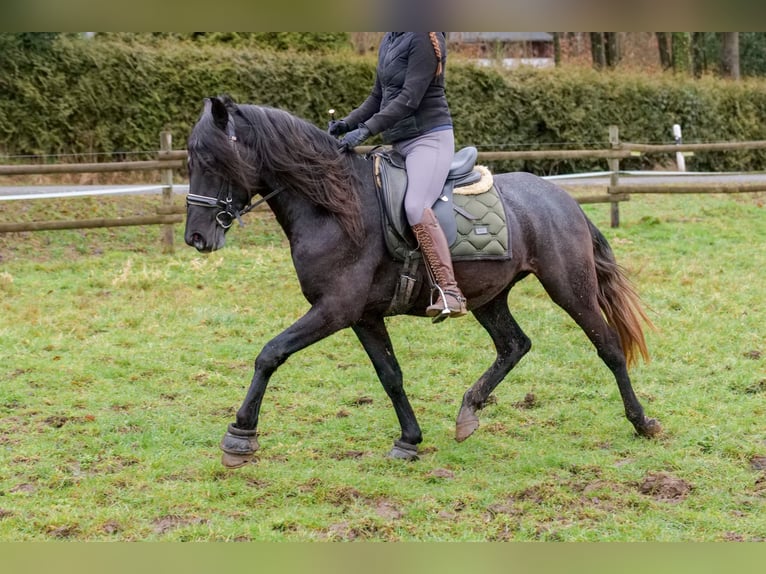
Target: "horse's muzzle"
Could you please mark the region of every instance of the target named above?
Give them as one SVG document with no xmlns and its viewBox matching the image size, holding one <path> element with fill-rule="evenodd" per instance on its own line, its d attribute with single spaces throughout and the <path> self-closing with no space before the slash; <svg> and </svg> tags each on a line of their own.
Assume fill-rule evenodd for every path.
<svg viewBox="0 0 766 574">
<path fill-rule="evenodd" d="M 185 236 L 185 240 L 186 244 L 196 249 L 202 253 L 209 253 L 217 250 L 223 247 L 224 241 L 223 234 L 214 233 L 212 238 L 208 239 L 201 232 L 194 232 Z"/>
<path fill-rule="evenodd" d="M 205 241 L 201 234 L 197 233 L 193 233 L 193 234 L 186 238 L 186 243 L 201 252 L 208 252 L 213 250 L 206 245 Z"/>
</svg>

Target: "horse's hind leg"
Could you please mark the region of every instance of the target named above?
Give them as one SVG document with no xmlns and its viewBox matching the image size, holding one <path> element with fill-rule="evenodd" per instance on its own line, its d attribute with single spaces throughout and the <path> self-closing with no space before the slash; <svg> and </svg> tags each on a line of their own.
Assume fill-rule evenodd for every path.
<svg viewBox="0 0 766 574">
<path fill-rule="evenodd" d="M 485 373 L 465 392 L 456 423 L 456 440 L 460 442 L 469 437 L 479 426 L 478 412 L 483 406 L 494 389 L 529 350 L 532 343 L 519 326 L 510 312 L 507 302 L 509 287 L 485 305 L 472 311 L 479 322 L 489 333 L 494 343 L 497 353 L 495 361 Z"/>
<path fill-rule="evenodd" d="M 401 434 L 400 439 L 394 442 L 394 446 L 389 453 L 390 458 L 417 459 L 417 446 L 422 440 L 422 434 L 415 415 L 404 390 L 402 373 L 394 352 L 389 335 L 382 317 L 373 317 L 364 319 L 353 325 L 353 329 L 368 355 L 384 388 L 392 403 L 401 427 Z"/>
<path fill-rule="evenodd" d="M 622 398 L 626 416 L 639 435 L 650 437 L 657 435 L 661 432 L 661 425 L 656 420 L 645 417 L 643 408 L 633 390 L 627 368 L 626 357 L 622 349 L 619 334 L 606 321 L 598 304 L 596 293 L 597 281 L 594 271 L 593 276 L 580 277 L 578 281 L 569 281 L 558 275 L 554 277 L 538 277 L 551 298 L 575 320 L 596 348 L 598 355 L 614 375 Z"/>
</svg>

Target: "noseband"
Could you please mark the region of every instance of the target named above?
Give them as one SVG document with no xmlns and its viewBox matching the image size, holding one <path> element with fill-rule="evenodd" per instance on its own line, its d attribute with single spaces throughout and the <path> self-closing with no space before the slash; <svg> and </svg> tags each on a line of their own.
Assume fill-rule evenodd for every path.
<svg viewBox="0 0 766 574">
<path fill-rule="evenodd" d="M 192 206 L 218 209 L 215 218 L 218 225 L 225 230 L 230 229 L 235 218 L 242 227 L 243 225 L 241 216 L 249 212 L 280 192 L 283 188 L 277 188 L 253 204 L 251 196 L 243 209 L 239 210 L 234 207 L 231 181 L 227 180 L 225 185 L 216 197 L 212 197 L 188 193 L 186 199 L 186 207 Z M 236 151 L 236 144 L 237 140 L 233 118 L 229 115 L 227 127 L 227 133 L 229 141 Z"/>
</svg>

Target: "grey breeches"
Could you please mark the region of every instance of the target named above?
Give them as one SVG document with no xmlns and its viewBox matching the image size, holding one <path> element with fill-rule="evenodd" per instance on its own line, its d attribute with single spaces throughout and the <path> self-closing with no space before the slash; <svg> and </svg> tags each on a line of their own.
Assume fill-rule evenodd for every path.
<svg viewBox="0 0 766 574">
<path fill-rule="evenodd" d="M 408 181 L 404 204 L 407 219 L 410 226 L 420 223 L 425 208 L 430 208 L 438 198 L 443 188 L 454 154 L 454 138 L 452 129 L 431 132 L 415 138 L 393 144 L 395 150 L 405 157 Z"/>
</svg>

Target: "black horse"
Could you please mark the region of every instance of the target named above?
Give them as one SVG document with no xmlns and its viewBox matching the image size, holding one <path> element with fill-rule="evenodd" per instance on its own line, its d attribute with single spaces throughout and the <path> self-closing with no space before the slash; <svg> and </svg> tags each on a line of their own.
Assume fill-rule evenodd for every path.
<svg viewBox="0 0 766 574">
<path fill-rule="evenodd" d="M 382 217 L 370 159 L 338 151 L 337 141 L 317 127 L 280 109 L 237 104 L 227 97 L 206 99 L 202 114 L 188 140 L 189 187 L 185 242 L 203 253 L 223 248 L 226 233 L 236 218 L 253 208 L 256 194 L 266 201 L 286 234 L 300 286 L 311 307 L 305 315 L 266 344 L 256 358 L 253 378 L 246 397 L 222 440 L 223 464 L 233 468 L 248 463 L 259 446 L 256 437 L 260 407 L 271 375 L 292 354 L 346 327 L 354 329 L 396 411 L 402 434 L 388 455 L 399 458 L 416 458 L 422 432 L 403 388 L 403 379 L 384 320 L 401 274 L 401 263 L 389 255 L 382 232 Z M 455 262 L 455 273 L 470 310 L 490 335 L 498 353 L 493 364 L 464 394 L 456 423 L 456 441 L 466 440 L 480 426 L 477 414 L 497 385 L 530 349 L 531 343 L 510 312 L 507 300 L 512 286 L 531 273 L 536 276 L 554 302 L 564 309 L 584 331 L 617 381 L 627 417 L 639 435 L 653 437 L 662 431 L 659 422 L 646 416 L 631 386 L 627 368 L 640 357 L 649 358 L 640 322 L 651 324 L 641 307 L 637 294 L 617 263 L 606 240 L 572 197 L 555 185 L 529 173 L 495 174 L 494 182 L 507 209 L 513 252 L 512 259 Z M 428 278 L 421 265 L 417 275 L 414 303 L 406 314 L 423 316 L 431 294 Z"/>
</svg>

